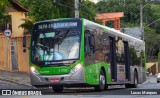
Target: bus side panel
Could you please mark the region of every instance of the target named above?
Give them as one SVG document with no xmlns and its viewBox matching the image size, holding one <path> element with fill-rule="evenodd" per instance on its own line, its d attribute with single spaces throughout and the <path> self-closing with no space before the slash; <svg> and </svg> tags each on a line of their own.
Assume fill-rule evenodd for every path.
<svg viewBox="0 0 160 98">
<path fill-rule="evenodd" d="M 103 29 L 98 26 L 95 25 L 85 20 L 84 21 L 84 30 L 88 32 L 84 32 L 85 38 L 85 54 L 85 58 L 84 62 L 86 67 L 85 75 L 86 81 L 86 83 L 94 85 L 98 85 L 99 83 L 99 78 L 100 70 L 103 66 L 106 74 L 106 80 L 107 84 L 111 84 L 111 78 L 110 67 L 107 67 L 110 65 L 109 56 L 110 56 L 109 51 L 109 40 L 108 33 L 103 32 Z M 94 43 L 94 48 L 92 51 L 92 47 L 91 49 L 89 41 L 90 38 L 94 39 L 92 43 Z"/>
<path fill-rule="evenodd" d="M 99 82 L 98 81 L 99 71 L 98 64 L 94 64 L 84 67 L 86 68 L 85 73 L 85 79 L 87 84 L 93 85 L 97 85 Z"/>
<path fill-rule="evenodd" d="M 100 69 L 103 67 L 105 70 L 106 76 L 106 80 L 107 84 L 111 84 L 111 77 L 109 64 L 103 62 L 99 62 L 99 63 L 94 64 L 84 67 L 86 68 L 85 73 L 85 79 L 87 84 L 94 85 L 98 85 L 99 83 L 99 79 Z"/>
</svg>

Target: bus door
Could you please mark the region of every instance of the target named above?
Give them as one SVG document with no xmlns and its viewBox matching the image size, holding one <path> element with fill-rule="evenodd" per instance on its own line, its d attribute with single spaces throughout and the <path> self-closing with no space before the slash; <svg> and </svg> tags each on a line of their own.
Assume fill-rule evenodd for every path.
<svg viewBox="0 0 160 98">
<path fill-rule="evenodd" d="M 116 55 L 116 49 L 115 38 L 111 37 L 110 38 L 110 57 L 111 63 L 110 61 L 111 65 L 111 76 L 112 82 L 116 82 L 117 80 L 117 68 Z"/>
<path fill-rule="evenodd" d="M 126 79 L 126 83 L 128 81 L 131 81 L 130 68 L 130 60 L 129 47 L 128 42 L 124 41 L 124 46 L 125 60 L 125 69 L 126 75 L 125 73 L 126 77 L 125 75 Z"/>
<path fill-rule="evenodd" d="M 124 84 L 125 82 L 125 58 L 124 47 L 124 43 L 122 39 L 123 38 L 118 37 L 116 41 L 116 56 L 117 70 L 117 83 L 120 84 Z"/>
</svg>

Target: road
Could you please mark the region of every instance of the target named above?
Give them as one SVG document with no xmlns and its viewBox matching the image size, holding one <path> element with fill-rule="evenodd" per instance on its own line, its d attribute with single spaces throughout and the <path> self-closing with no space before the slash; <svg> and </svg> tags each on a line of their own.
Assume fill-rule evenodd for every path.
<svg viewBox="0 0 160 98">
<path fill-rule="evenodd" d="M 115 94 L 116 95 L 121 98 L 121 97 L 126 98 L 130 97 L 131 98 L 139 97 L 142 98 L 156 98 L 160 97 L 160 95 L 155 95 L 151 96 L 147 95 L 120 95 L 125 92 L 129 94 L 133 90 L 133 91 L 139 89 L 149 89 L 151 91 L 152 91 L 151 89 L 160 89 L 160 84 L 156 83 L 156 77 L 152 76 L 150 76 L 149 78 L 148 76 L 148 80 L 147 83 L 141 84 L 139 84 L 137 89 L 126 89 L 124 86 L 115 86 L 109 87 L 109 89 L 102 92 L 95 92 L 93 88 L 88 88 L 78 89 L 74 88 L 76 89 L 67 89 L 67 88 L 61 93 L 55 93 L 50 89 L 46 89 L 42 91 L 44 93 L 48 95 L 38 96 L 24 96 L 26 97 L 18 96 L 4 96 L 2 97 L 9 98 L 44 98 L 46 96 L 47 98 L 51 98 L 56 97 L 54 98 L 60 97 L 58 98 L 62 97 L 69 98 L 75 97 L 74 98 L 76 97 L 81 98 L 93 98 L 97 97 L 106 98 L 107 95 L 110 98 L 115 98 Z M 33 87 L 26 86 L 22 85 L 17 85 L 19 84 L 12 83 L 1 81 L 0 82 L 0 89 L 16 89 L 14 88 L 19 89 L 33 89 Z"/>
<path fill-rule="evenodd" d="M 12 83 L 4 81 L 1 81 L 0 79 L 0 89 L 32 89 L 35 88 L 30 86 L 17 84 L 16 83 Z"/>
</svg>

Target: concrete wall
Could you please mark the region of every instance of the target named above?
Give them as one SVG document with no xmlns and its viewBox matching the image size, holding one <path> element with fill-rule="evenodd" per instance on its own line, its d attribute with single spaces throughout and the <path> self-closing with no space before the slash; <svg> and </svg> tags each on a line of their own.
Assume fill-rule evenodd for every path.
<svg viewBox="0 0 160 98">
<path fill-rule="evenodd" d="M 16 38 L 9 38 L 8 43 L 8 44 L 6 44 L 6 37 L 4 35 L 0 35 L 0 70 L 6 70 L 6 67 L 8 72 L 9 71 L 16 71 L 25 72 L 29 73 L 30 69 L 29 71 L 29 49 L 28 49 L 30 46 L 30 36 L 27 36 L 27 50 L 24 54 L 23 49 L 24 49 L 23 46 L 23 39 L 22 37 Z M 15 48 L 14 46 L 15 50 L 14 48 L 16 54 L 17 62 L 18 69 L 17 70 L 13 70 L 13 62 L 16 62 L 16 61 L 12 60 L 13 59 L 12 56 L 13 49 L 11 48 L 13 44 L 12 45 L 13 41 L 15 44 Z M 8 61 L 6 61 L 6 52 L 8 52 Z M 6 45 L 9 45 L 8 46 L 8 50 L 6 50 Z M 7 69 L 7 63 L 5 62 L 8 62 L 8 67 Z"/>
<path fill-rule="evenodd" d="M 24 54 L 23 49 L 24 49 L 23 46 L 23 39 L 21 38 L 17 38 L 16 41 L 17 45 L 17 49 L 18 53 L 17 52 L 18 58 L 17 57 L 18 61 L 18 71 L 22 72 L 26 72 L 29 73 L 30 72 L 29 61 L 29 54 L 30 40 L 30 36 L 28 36 L 27 39 L 27 46 L 26 44 L 27 49 L 26 47 L 26 51 Z"/>
<path fill-rule="evenodd" d="M 24 22 L 20 19 L 25 18 L 25 16 L 24 12 L 8 12 L 9 15 L 11 15 L 11 19 L 12 29 L 12 37 L 22 37 L 23 35 L 24 29 L 22 28 L 18 28 L 19 26 L 20 25 Z"/>
<path fill-rule="evenodd" d="M 0 34 L 0 70 L 6 70 L 6 67 L 8 71 L 9 70 L 10 72 L 11 68 L 11 51 L 10 53 L 11 47 L 9 47 L 11 42 L 9 41 L 11 40 L 8 40 L 8 44 L 7 45 L 6 42 L 6 37 L 5 36 L 1 36 Z M 8 51 L 6 51 L 6 46 L 8 45 Z M 8 55 L 8 61 L 5 60 L 7 60 L 6 56 L 7 58 L 6 54 L 9 54 Z M 8 63 L 8 69 L 6 65 L 6 64 Z M 7 52 L 8 53 L 6 53 L 6 52 Z"/>
</svg>

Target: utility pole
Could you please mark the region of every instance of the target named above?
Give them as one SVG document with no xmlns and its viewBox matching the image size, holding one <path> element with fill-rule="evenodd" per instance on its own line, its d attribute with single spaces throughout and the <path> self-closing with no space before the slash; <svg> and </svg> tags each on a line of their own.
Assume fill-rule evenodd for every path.
<svg viewBox="0 0 160 98">
<path fill-rule="evenodd" d="M 75 18 L 79 18 L 79 0 L 75 0 Z"/>
<path fill-rule="evenodd" d="M 144 36 L 143 23 L 143 6 L 141 1 L 140 3 L 140 29 L 142 34 L 141 35 L 141 40 L 144 40 Z"/>
</svg>

